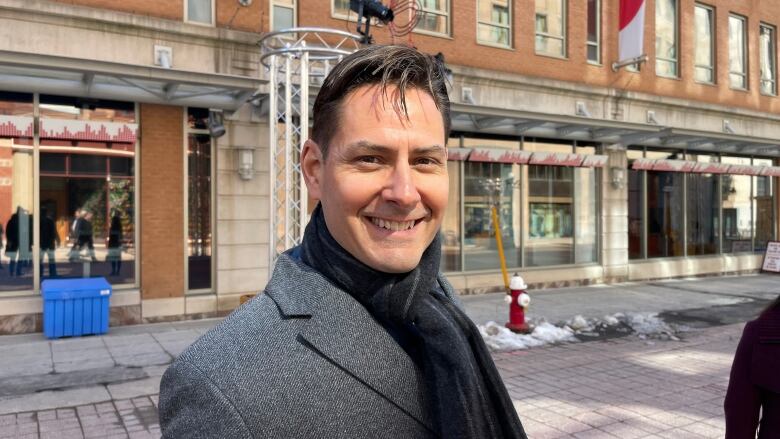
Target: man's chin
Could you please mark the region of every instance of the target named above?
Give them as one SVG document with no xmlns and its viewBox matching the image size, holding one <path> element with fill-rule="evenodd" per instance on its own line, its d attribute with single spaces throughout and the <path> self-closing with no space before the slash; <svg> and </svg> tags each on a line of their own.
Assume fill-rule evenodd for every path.
<svg viewBox="0 0 780 439">
<path fill-rule="evenodd" d="M 394 254 L 390 255 L 386 254 L 376 254 L 360 262 L 362 262 L 375 270 L 385 273 L 396 274 L 406 273 L 411 271 L 416 268 L 420 261 L 422 255 Z"/>
</svg>

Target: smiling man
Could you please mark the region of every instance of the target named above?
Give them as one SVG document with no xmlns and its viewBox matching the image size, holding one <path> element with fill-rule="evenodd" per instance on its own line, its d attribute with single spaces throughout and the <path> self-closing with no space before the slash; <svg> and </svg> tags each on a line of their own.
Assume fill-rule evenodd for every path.
<svg viewBox="0 0 780 439">
<path fill-rule="evenodd" d="M 188 348 L 166 372 L 161 383 L 160 418 L 164 437 L 297 438 L 525 438 L 524 429 L 477 329 L 455 302 L 455 293 L 439 271 L 440 255 L 439 230 L 447 203 L 448 187 L 446 142 L 450 128 L 449 105 L 442 66 L 432 57 L 402 46 L 373 46 L 346 57 L 327 77 L 314 104 L 313 136 L 305 145 L 300 161 L 310 196 L 319 200 L 305 232 L 302 244 L 280 256 L 264 293 L 250 301 Z"/>
</svg>

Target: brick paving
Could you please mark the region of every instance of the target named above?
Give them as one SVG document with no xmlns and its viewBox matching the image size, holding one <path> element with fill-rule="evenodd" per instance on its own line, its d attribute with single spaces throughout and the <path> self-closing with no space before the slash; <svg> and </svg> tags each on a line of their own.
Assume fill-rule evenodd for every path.
<svg viewBox="0 0 780 439">
<path fill-rule="evenodd" d="M 623 439 L 644 438 L 720 438 L 724 436 L 723 402 L 734 352 L 744 324 L 736 324 L 688 332 L 682 341 L 656 341 L 627 337 L 605 341 L 571 344 L 497 354 L 494 357 L 530 438 L 619 438 Z"/>
<path fill-rule="evenodd" d="M 513 398 L 529 437 L 533 439 L 558 438 L 614 438 L 629 439 L 684 438 L 691 439 L 724 437 L 724 425 L 722 407 L 731 363 L 743 323 L 691 331 L 679 341 L 643 340 L 633 336 L 609 340 L 549 346 L 527 350 L 493 354 L 497 365 Z M 0 438 L 156 438 L 161 436 L 157 416 L 157 395 L 150 395 L 93 404 L 14 414 L 0 415 Z"/>
<path fill-rule="evenodd" d="M 157 418 L 157 397 L 153 395 L 129 399 L 50 410 L 4 415 L 0 416 L 0 438 L 21 438 L 62 439 L 79 438 L 83 439 L 100 438 L 127 438 L 132 439 L 159 438 L 161 434 Z"/>
</svg>

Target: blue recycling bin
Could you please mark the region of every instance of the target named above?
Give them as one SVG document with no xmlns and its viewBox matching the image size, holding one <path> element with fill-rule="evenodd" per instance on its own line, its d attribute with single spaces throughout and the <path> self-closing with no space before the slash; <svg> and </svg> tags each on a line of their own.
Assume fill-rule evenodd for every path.
<svg viewBox="0 0 780 439">
<path fill-rule="evenodd" d="M 108 332 L 109 316 L 109 302 L 112 292 L 112 288 L 105 278 L 50 279 L 42 282 L 44 334 L 47 338 L 55 338 L 93 334 L 103 334 Z"/>
</svg>

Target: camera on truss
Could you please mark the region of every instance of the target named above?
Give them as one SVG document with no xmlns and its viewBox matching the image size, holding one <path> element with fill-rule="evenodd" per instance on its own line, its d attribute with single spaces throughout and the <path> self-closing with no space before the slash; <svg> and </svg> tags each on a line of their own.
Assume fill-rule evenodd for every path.
<svg viewBox="0 0 780 439">
<path fill-rule="evenodd" d="M 372 40 L 370 33 L 370 27 L 371 19 L 374 18 L 380 22 L 386 24 L 393 21 L 394 17 L 394 13 L 392 9 L 384 5 L 378 0 L 350 0 L 350 9 L 358 14 L 357 25 L 357 32 L 364 37 L 360 43 L 367 44 L 371 44 Z"/>
</svg>

